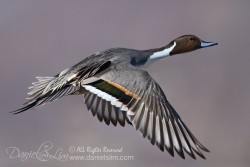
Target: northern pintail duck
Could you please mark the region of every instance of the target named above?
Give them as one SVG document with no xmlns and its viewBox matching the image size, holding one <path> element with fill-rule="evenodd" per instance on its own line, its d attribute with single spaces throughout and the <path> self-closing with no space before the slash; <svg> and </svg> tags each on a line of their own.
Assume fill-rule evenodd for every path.
<svg viewBox="0 0 250 167">
<path fill-rule="evenodd" d="M 148 138 L 153 145 L 156 144 L 161 151 L 167 150 L 174 157 L 174 149 L 180 157 L 185 158 L 184 151 L 193 158 L 195 159 L 195 153 L 205 159 L 201 150 L 208 152 L 210 151 L 200 143 L 188 128 L 175 110 L 170 104 L 161 88 L 158 84 L 149 74 L 145 69 L 150 64 L 159 59 L 177 54 L 188 52 L 198 49 L 212 46 L 218 44 L 211 42 L 205 42 L 193 35 L 184 35 L 174 40 L 167 45 L 161 48 L 146 50 L 138 50 L 123 48 L 114 48 L 103 51 L 86 58 L 80 62 L 73 66 L 52 77 L 36 77 L 37 81 L 33 83 L 28 94 L 28 102 L 26 102 L 24 107 L 13 112 L 16 114 L 52 101 L 67 95 L 83 95 L 87 107 L 101 122 L 104 121 L 108 126 L 111 122 L 115 127 L 118 123 L 124 127 L 125 121 L 140 131 L 143 136 Z"/>
</svg>

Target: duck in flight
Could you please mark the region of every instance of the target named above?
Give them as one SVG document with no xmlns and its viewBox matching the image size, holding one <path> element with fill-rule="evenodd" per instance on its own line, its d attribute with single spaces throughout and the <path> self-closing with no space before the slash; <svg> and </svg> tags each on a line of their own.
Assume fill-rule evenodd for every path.
<svg viewBox="0 0 250 167">
<path fill-rule="evenodd" d="M 145 69 L 152 63 L 165 57 L 196 50 L 202 48 L 213 46 L 218 44 L 213 42 L 206 42 L 193 35 L 185 35 L 177 38 L 164 47 L 146 50 L 138 50 L 123 48 L 113 48 L 92 55 L 73 66 L 52 77 L 36 77 L 37 81 L 33 83 L 28 94 L 27 100 L 24 107 L 11 112 L 17 114 L 44 104 L 55 100 L 67 95 L 83 95 L 87 107 L 101 122 L 104 121 L 107 125 L 112 124 L 115 126 L 118 124 L 124 126 L 126 122 L 131 125 L 137 130 L 139 130 L 143 137 L 147 137 L 154 146 L 156 144 L 161 151 L 167 150 L 173 157 L 175 152 L 185 160 L 184 150 L 192 158 L 196 159 L 195 154 L 205 159 L 201 151 L 210 152 L 207 148 L 201 144 L 198 140 L 192 133 L 169 102 L 161 88 L 158 84 L 149 74 Z"/>
</svg>

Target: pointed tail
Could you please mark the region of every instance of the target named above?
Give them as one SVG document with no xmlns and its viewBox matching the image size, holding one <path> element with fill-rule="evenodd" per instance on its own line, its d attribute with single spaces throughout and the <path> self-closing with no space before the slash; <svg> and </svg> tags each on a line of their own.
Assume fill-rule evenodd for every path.
<svg viewBox="0 0 250 167">
<path fill-rule="evenodd" d="M 42 104 L 41 101 L 42 100 L 44 96 L 43 93 L 44 91 L 48 86 L 56 77 L 36 77 L 37 81 L 33 83 L 31 87 L 29 87 L 30 91 L 28 94 L 28 96 L 29 97 L 25 98 L 29 100 L 25 103 L 23 104 L 27 106 L 24 106 L 24 107 L 14 111 L 9 112 L 15 114 L 17 114 L 23 112 L 27 110 L 35 107 Z"/>
<path fill-rule="evenodd" d="M 56 77 L 35 77 L 39 80 L 37 82 L 33 83 L 33 86 L 29 87 L 30 91 L 28 94 L 29 95 L 27 98 L 29 101 L 26 102 L 24 107 L 17 110 L 11 112 L 11 113 L 16 114 L 20 113 L 25 111 L 52 101 L 59 99 L 60 97 L 68 95 L 73 94 L 79 90 L 80 88 L 80 84 L 73 84 L 66 82 L 64 76 L 60 77 L 54 76 Z"/>
</svg>

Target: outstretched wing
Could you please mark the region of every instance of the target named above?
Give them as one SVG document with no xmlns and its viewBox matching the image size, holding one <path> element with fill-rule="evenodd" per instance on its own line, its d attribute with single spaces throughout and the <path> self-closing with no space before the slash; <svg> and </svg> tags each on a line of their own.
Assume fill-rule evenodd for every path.
<svg viewBox="0 0 250 167">
<path fill-rule="evenodd" d="M 159 85 L 154 81 L 146 71 L 130 68 L 123 68 L 107 72 L 94 82 L 83 85 L 82 86 L 87 90 L 84 95 L 87 106 L 93 113 L 97 115 L 100 121 L 104 120 L 108 125 L 110 121 L 114 124 L 119 121 L 119 113 L 124 113 L 120 116 L 122 120 L 127 119 L 134 127 L 140 131 L 143 136 L 148 138 L 154 146 L 155 143 L 162 151 L 167 150 L 174 157 L 174 149 L 183 158 L 185 158 L 184 154 L 184 150 L 193 158 L 195 159 L 195 153 L 205 159 L 204 155 L 202 154 L 201 150 L 208 152 L 209 150 L 202 145 L 195 137 L 184 123 L 180 117 L 168 101 Z"/>
</svg>

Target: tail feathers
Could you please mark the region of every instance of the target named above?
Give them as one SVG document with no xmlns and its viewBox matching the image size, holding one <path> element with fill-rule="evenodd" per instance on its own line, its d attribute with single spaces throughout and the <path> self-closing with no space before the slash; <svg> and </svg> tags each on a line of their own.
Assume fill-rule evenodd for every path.
<svg viewBox="0 0 250 167">
<path fill-rule="evenodd" d="M 37 81 L 31 84 L 33 85 L 29 87 L 30 91 L 28 94 L 28 97 L 26 99 L 30 100 L 24 104 L 28 104 L 35 99 L 36 99 L 42 95 L 44 90 L 48 86 L 51 81 L 55 79 L 55 77 L 36 77 L 38 81 Z"/>
<path fill-rule="evenodd" d="M 18 114 L 25 111 L 35 107 L 37 106 L 38 101 L 35 101 L 29 104 L 24 107 L 14 111 L 9 112 L 13 114 Z"/>
<path fill-rule="evenodd" d="M 23 104 L 25 105 L 24 107 L 14 111 L 13 111 L 9 113 L 17 114 L 36 107 L 50 102 L 58 99 L 64 96 L 68 95 L 73 94 L 80 89 L 80 84 L 76 85 L 64 85 L 59 87 L 58 85 L 54 87 L 58 87 L 59 88 L 54 90 L 53 87 L 51 89 L 51 84 L 53 84 L 56 82 L 55 78 L 57 77 L 37 77 L 38 81 L 33 83 L 32 82 L 33 86 L 29 87 L 30 91 L 28 94 L 29 95 L 27 99 L 30 99 L 25 103 Z M 48 89 L 47 91 L 45 90 Z"/>
<path fill-rule="evenodd" d="M 40 77 L 36 77 L 37 81 L 32 83 L 32 86 L 29 87 L 30 91 L 29 90 L 28 96 L 29 97 L 25 98 L 29 100 L 25 103 L 23 104 L 27 106 L 24 106 L 24 107 L 14 111 L 12 111 L 9 113 L 17 114 L 27 110 L 35 107 L 39 105 L 41 105 L 41 101 L 43 94 L 44 89 L 56 78 L 54 77 L 42 77 L 38 76 Z"/>
</svg>

